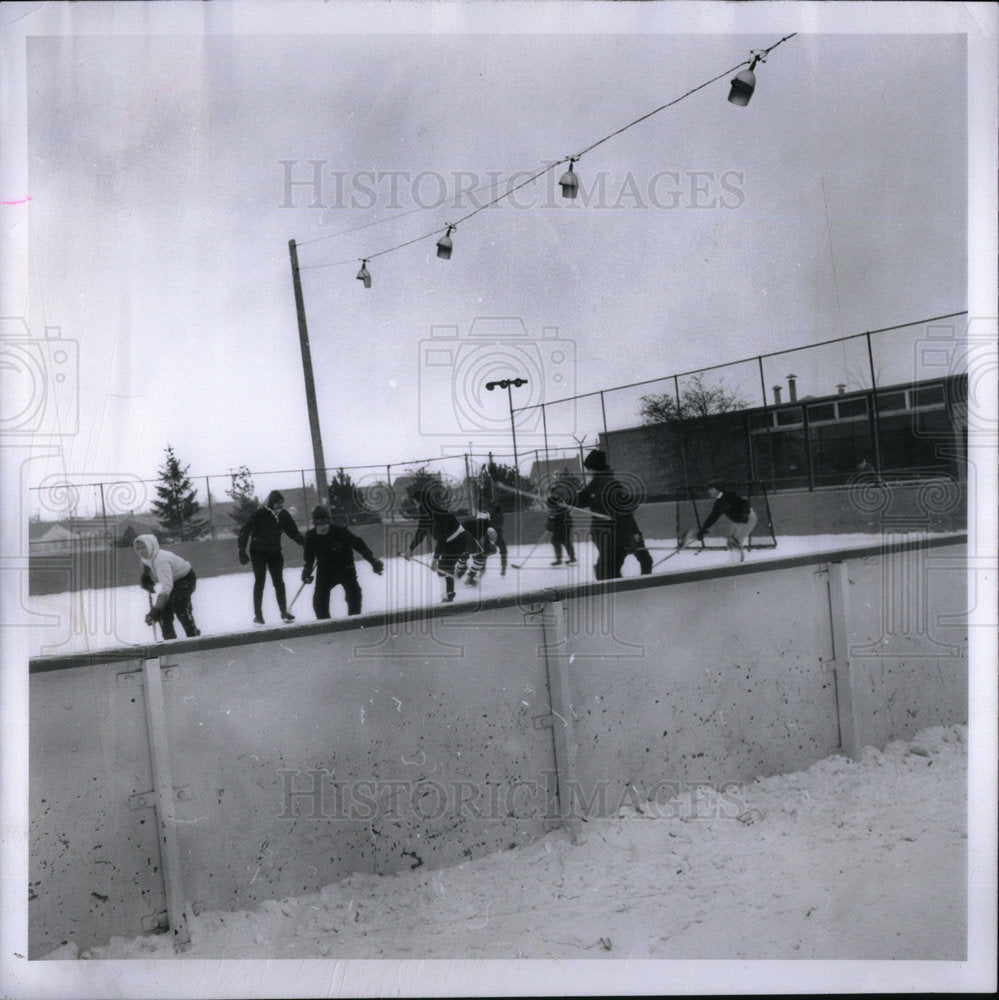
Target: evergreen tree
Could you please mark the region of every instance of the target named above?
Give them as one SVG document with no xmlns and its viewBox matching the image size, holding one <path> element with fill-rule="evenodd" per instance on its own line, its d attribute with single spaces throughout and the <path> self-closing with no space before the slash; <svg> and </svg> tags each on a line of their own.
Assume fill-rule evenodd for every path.
<svg viewBox="0 0 999 1000">
<path fill-rule="evenodd" d="M 255 487 L 249 468 L 242 464 L 235 472 L 230 472 L 231 482 L 231 488 L 225 491 L 233 502 L 233 507 L 229 515 L 239 526 L 243 525 L 258 506 L 260 502 L 255 493 Z"/>
<path fill-rule="evenodd" d="M 531 480 L 522 476 L 511 466 L 490 461 L 483 469 L 483 474 L 480 478 L 480 504 L 498 503 L 504 511 L 522 510 L 531 508 L 532 500 L 523 494 L 536 494 L 536 486 Z M 502 486 L 511 487 L 503 490 Z"/>
<path fill-rule="evenodd" d="M 331 515 L 340 518 L 345 526 L 380 522 L 380 517 L 365 506 L 361 494 L 350 475 L 341 467 L 327 488 Z"/>
<path fill-rule="evenodd" d="M 164 465 L 159 471 L 161 482 L 156 488 L 158 499 L 151 504 L 163 530 L 168 536 L 181 541 L 194 540 L 207 531 L 207 520 L 197 518 L 200 505 L 196 499 L 196 491 L 187 474 L 189 466 L 182 467 L 172 448 L 168 444 Z"/>
</svg>

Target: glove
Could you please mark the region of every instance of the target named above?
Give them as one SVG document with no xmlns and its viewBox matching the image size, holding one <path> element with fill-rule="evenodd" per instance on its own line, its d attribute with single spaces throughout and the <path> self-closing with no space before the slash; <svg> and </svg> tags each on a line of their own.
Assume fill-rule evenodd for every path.
<svg viewBox="0 0 999 1000">
<path fill-rule="evenodd" d="M 160 612 L 158 608 L 153 606 L 145 616 L 145 621 L 147 625 L 152 625 L 160 620 Z"/>
<path fill-rule="evenodd" d="M 412 561 L 413 557 L 412 552 L 407 550 L 407 551 L 403 553 L 403 558 L 407 561 Z"/>
<path fill-rule="evenodd" d="M 384 565 L 381 560 L 376 558 L 371 564 L 374 571 L 376 575 L 382 575 L 384 569 Z"/>
<path fill-rule="evenodd" d="M 303 572 L 301 577 L 303 584 L 308 584 L 312 582 L 313 578 L 312 574 Z"/>
<path fill-rule="evenodd" d="M 249 560 L 248 554 L 244 551 L 239 551 L 239 561 L 242 566 L 248 564 Z"/>
<path fill-rule="evenodd" d="M 149 593 L 151 594 L 155 592 L 155 585 L 149 573 L 145 571 L 141 574 L 140 582 L 140 586 Z"/>
</svg>

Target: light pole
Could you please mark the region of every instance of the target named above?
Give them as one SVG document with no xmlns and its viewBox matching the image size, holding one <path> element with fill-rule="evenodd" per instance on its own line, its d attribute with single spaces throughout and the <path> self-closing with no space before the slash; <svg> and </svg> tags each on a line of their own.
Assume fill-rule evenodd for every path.
<svg viewBox="0 0 999 1000">
<path fill-rule="evenodd" d="M 519 473 L 516 438 L 515 427 L 514 412 L 512 402 L 512 386 L 519 387 L 528 383 L 528 379 L 518 378 L 512 379 L 506 379 L 487 382 L 484 387 L 490 391 L 496 388 L 504 388 L 508 391 L 514 459 L 514 469 L 517 477 L 519 478 Z"/>
<path fill-rule="evenodd" d="M 306 396 L 313 450 L 316 480 L 317 502 L 327 504 L 329 499 L 322 443 L 305 312 L 299 269 L 296 244 L 294 240 L 289 240 L 289 246 L 299 331 Z"/>
</svg>

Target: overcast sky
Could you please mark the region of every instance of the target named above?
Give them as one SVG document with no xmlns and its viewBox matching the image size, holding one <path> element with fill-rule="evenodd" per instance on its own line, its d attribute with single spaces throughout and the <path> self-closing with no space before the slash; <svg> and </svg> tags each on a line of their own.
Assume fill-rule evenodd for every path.
<svg viewBox="0 0 999 1000">
<path fill-rule="evenodd" d="M 893 5 L 892 34 L 879 34 L 878 5 L 856 5 L 836 22 L 820 8 L 712 5 L 423 5 L 364 5 L 95 5 L 82 4 L 39 15 L 25 47 L 25 166 L 5 176 L 6 238 L 25 254 L 23 273 L 4 286 L 4 316 L 25 316 L 33 337 L 54 326 L 78 346 L 79 368 L 59 390 L 78 394 L 79 424 L 52 409 L 34 418 L 54 457 L 32 463 L 28 483 L 155 476 L 168 443 L 199 478 L 245 464 L 256 473 L 313 466 L 288 244 L 297 241 L 327 466 L 377 465 L 466 450 L 510 450 L 507 394 L 482 390 L 489 378 L 529 376 L 514 405 L 553 400 L 968 308 L 967 60 L 962 16 L 959 5 Z M 384 251 L 447 226 L 498 193 L 721 74 L 721 79 L 594 148 L 576 164 L 583 196 L 571 203 L 557 193 L 563 165 L 457 227 L 450 261 L 435 258 L 435 235 L 378 257 Z M 864 385 L 866 357 L 843 350 L 802 371 L 801 393 L 833 393 L 837 382 Z M 592 442 L 600 428 L 597 405 L 551 411 L 554 443 Z M 748 108 L 728 104 L 729 69 L 796 30 L 756 68 L 757 88 Z M 887 378 L 912 377 L 907 344 L 901 358 L 877 359 Z M 636 393 L 612 413 L 611 424 L 638 423 Z M 760 391 L 758 372 L 747 368 L 732 387 L 753 399 Z M 450 355 L 435 349 L 433 333 L 455 333 Z M 371 258 L 372 288 L 355 279 L 362 258 Z M 499 341 L 476 350 L 472 336 L 487 327 Z M 787 375 L 783 359 L 767 371 L 767 385 Z M 525 424 L 520 452 L 538 444 Z"/>
</svg>

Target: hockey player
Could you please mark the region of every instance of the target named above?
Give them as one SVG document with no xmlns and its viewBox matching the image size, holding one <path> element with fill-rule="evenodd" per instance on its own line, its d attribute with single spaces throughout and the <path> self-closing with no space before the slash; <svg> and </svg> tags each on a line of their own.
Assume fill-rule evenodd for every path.
<svg viewBox="0 0 999 1000">
<path fill-rule="evenodd" d="M 578 495 L 578 506 L 587 508 L 604 517 L 594 517 L 591 522 L 591 537 L 597 549 L 598 557 L 595 567 L 596 580 L 604 580 L 620 577 L 624 559 L 630 554 L 636 555 L 643 576 L 652 572 L 653 562 L 633 513 L 639 502 L 634 490 L 630 490 L 616 477 L 608 464 L 606 454 L 600 450 L 592 450 L 583 462 L 584 466 L 591 474 L 591 480 Z"/>
<path fill-rule="evenodd" d="M 504 512 L 501 502 L 497 500 L 488 505 L 487 510 L 490 516 L 490 525 L 496 533 L 494 543 L 500 554 L 501 568 L 501 576 L 506 575 L 508 551 L 503 532 L 504 520 Z"/>
<path fill-rule="evenodd" d="M 732 528 L 726 540 L 726 547 L 738 551 L 741 562 L 745 560 L 744 545 L 757 524 L 757 515 L 746 498 L 735 492 L 727 489 L 724 482 L 716 480 L 708 484 L 707 491 L 714 504 L 711 511 L 694 537 L 701 541 L 718 519 L 723 515 L 731 522 Z"/>
<path fill-rule="evenodd" d="M 196 587 L 197 577 L 190 563 L 174 553 L 161 549 L 157 538 L 151 534 L 144 534 L 136 537 L 133 543 L 134 550 L 139 557 L 143 568 L 139 584 L 155 598 L 145 619 L 147 624 L 159 623 L 163 639 L 175 639 L 174 616 L 180 621 L 187 637 L 194 637 L 201 634 L 194 621 L 191 597 Z"/>
<path fill-rule="evenodd" d="M 497 533 L 490 523 L 490 514 L 486 511 L 481 511 L 473 518 L 468 518 L 460 522 L 465 531 L 478 544 L 479 552 L 467 551 L 460 556 L 456 565 L 455 576 L 459 579 L 463 578 L 468 586 L 474 586 L 479 582 L 485 571 L 488 556 L 498 551 L 496 545 Z M 468 568 L 471 560 L 471 569 Z"/>
<path fill-rule="evenodd" d="M 263 625 L 262 600 L 266 577 L 270 573 L 282 621 L 289 622 L 296 620 L 287 609 L 285 588 L 282 574 L 284 562 L 281 547 L 281 534 L 285 534 L 294 541 L 303 546 L 305 541 L 291 515 L 283 509 L 284 497 L 280 492 L 275 490 L 268 495 L 265 506 L 254 511 L 243 525 L 237 539 L 240 565 L 251 563 L 254 575 L 253 601 L 254 605 L 254 624 Z"/>
<path fill-rule="evenodd" d="M 576 561 L 572 537 L 572 524 L 569 507 L 577 506 L 577 491 L 571 477 L 562 470 L 557 474 L 546 502 L 548 513 L 546 528 L 551 532 L 555 558 L 552 566 L 562 566 L 562 551 L 564 546 L 567 557 L 566 564 L 572 566 Z"/>
<path fill-rule="evenodd" d="M 407 561 L 412 560 L 415 551 L 425 538 L 431 538 L 436 542 L 431 567 L 445 582 L 445 593 L 442 599 L 443 603 L 453 602 L 455 595 L 455 574 L 458 561 L 463 555 L 474 555 L 479 548 L 478 543 L 462 526 L 453 512 L 447 509 L 439 497 L 435 496 L 434 485 L 426 485 L 411 495 L 419 507 L 420 515 L 416 532 L 408 550 L 402 554 Z"/>
<path fill-rule="evenodd" d="M 312 518 L 314 527 L 305 533 L 304 564 L 301 577 L 303 584 L 313 581 L 313 567 L 316 571 L 313 607 L 317 619 L 330 619 L 330 595 L 333 588 L 342 584 L 349 615 L 361 614 L 362 591 L 357 579 L 354 557 L 355 551 L 368 561 L 377 575 L 381 575 L 384 568 L 382 561 L 375 557 L 364 540 L 347 529 L 331 523 L 329 511 L 321 505 L 313 509 Z"/>
</svg>

